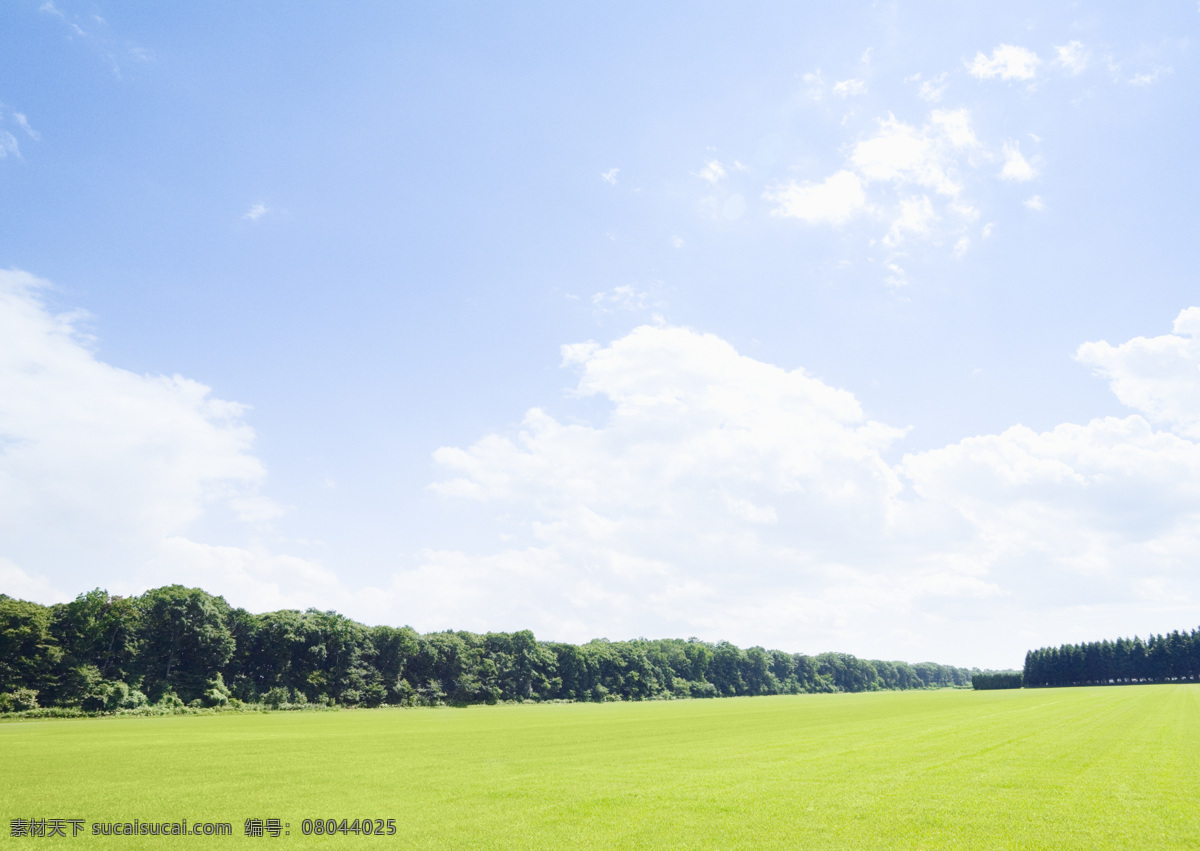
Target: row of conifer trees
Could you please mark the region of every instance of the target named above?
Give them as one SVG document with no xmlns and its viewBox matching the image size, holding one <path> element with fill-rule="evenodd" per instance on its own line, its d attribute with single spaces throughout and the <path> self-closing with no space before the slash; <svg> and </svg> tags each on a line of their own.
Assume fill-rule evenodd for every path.
<svg viewBox="0 0 1200 851">
<path fill-rule="evenodd" d="M 461 631 L 420 634 L 408 627 L 366 626 L 333 612 L 314 610 L 252 614 L 200 589 L 174 585 L 123 598 L 97 589 L 65 604 L 45 606 L 0 595 L 0 710 L 64 707 L 93 712 L 137 710 L 149 704 L 211 706 L 264 703 L 271 706 L 472 704 L 514 700 L 627 700 L 970 686 L 971 670 L 935 664 L 863 660 L 847 654 L 827 653 L 812 656 L 689 639 L 610 641 L 600 639 L 581 645 L 538 641 L 530 631 L 479 634 Z"/>
<path fill-rule="evenodd" d="M 1167 635 L 1151 635 L 1145 642 L 1137 637 L 1049 647 L 1029 651 L 1026 656 L 1023 675 L 1025 686 L 1057 686 L 1181 682 L 1195 682 L 1200 676 L 1200 628 L 1189 633 L 1176 630 Z"/>
</svg>

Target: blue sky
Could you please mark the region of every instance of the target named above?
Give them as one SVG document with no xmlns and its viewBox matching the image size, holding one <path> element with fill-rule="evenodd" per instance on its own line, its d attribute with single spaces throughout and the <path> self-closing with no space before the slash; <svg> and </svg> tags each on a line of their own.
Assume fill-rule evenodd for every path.
<svg viewBox="0 0 1200 851">
<path fill-rule="evenodd" d="M 50 603 L 96 586 L 127 594 L 172 581 L 201 586 L 251 610 L 314 606 L 417 629 L 531 629 L 547 640 L 691 635 L 790 650 L 1016 667 L 1028 647 L 1196 626 L 1200 526 L 1200 346 L 1197 128 L 1196 5 L 1038 4 L 616 4 L 587 9 L 551 4 L 204 4 L 193 7 L 29 0 L 0 9 L 0 516 L 0 580 L 5 592 Z"/>
</svg>

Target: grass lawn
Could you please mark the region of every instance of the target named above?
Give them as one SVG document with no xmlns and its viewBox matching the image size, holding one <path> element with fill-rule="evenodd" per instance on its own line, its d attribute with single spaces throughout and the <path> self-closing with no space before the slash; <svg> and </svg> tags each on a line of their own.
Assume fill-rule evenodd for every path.
<svg viewBox="0 0 1200 851">
<path fill-rule="evenodd" d="M 1200 848 L 1200 685 L 976 692 L 960 691 L 816 695 L 663 702 L 29 721 L 0 724 L 0 761 L 4 777 L 1 846 L 33 841 L 8 838 L 12 818 L 83 818 L 89 835 L 36 842 L 81 847 L 289 847 L 550 848 L 562 847 L 795 848 Z M 92 837 L 91 822 L 183 820 L 232 822 L 234 837 Z M 300 836 L 302 818 L 395 818 L 396 836 Z M 289 822 L 291 835 L 280 839 L 243 837 L 244 821 L 252 816 Z"/>
</svg>

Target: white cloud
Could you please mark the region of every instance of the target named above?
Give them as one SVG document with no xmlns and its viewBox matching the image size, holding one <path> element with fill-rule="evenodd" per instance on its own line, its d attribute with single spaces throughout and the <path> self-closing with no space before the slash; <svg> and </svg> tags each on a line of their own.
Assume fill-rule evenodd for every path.
<svg viewBox="0 0 1200 851">
<path fill-rule="evenodd" d="M 444 447 L 434 457 L 447 476 L 432 487 L 446 496 L 470 498 L 505 513 L 517 543 L 495 553 L 425 552 L 420 567 L 397 576 L 394 592 L 435 612 L 439 624 L 489 626 L 503 610 L 550 638 L 695 634 L 797 649 L 844 648 L 888 656 L 878 636 L 904 632 L 919 655 L 961 653 L 960 660 L 993 665 L 999 651 L 1018 664 L 1026 647 L 1062 640 L 1064 619 L 1121 633 L 1154 611 L 1191 611 L 1200 600 L 1200 575 L 1190 568 L 1200 540 L 1200 446 L 1183 433 L 1200 426 L 1200 307 L 1181 313 L 1172 336 L 1113 347 L 1095 343 L 1080 348 L 1080 359 L 1105 370 L 1118 393 L 1177 429 L 1177 434 L 1156 431 L 1142 416 L 1100 419 L 1039 432 L 1020 426 L 903 457 L 896 465 L 883 458 L 904 432 L 867 419 L 856 398 L 799 370 L 787 370 L 746 357 L 718 338 L 679 328 L 640 328 L 607 346 L 591 343 L 564 347 L 564 363 L 581 370 L 576 395 L 606 400 L 612 411 L 597 424 L 565 423 L 536 408 L 529 411 L 518 434 L 488 436 L 464 449 Z"/>
<path fill-rule="evenodd" d="M 87 37 L 88 33 L 81 28 L 75 21 L 69 20 L 63 12 L 57 8 L 51 0 L 48 0 L 39 7 L 39 11 L 49 14 L 59 19 L 72 30 L 72 32 L 81 37 Z"/>
<path fill-rule="evenodd" d="M 933 110 L 930 115 L 930 122 L 933 127 L 939 129 L 949 143 L 957 148 L 971 148 L 978 147 L 979 143 L 971 125 L 969 109 L 964 108 L 952 110 Z"/>
<path fill-rule="evenodd" d="M 856 79 L 848 79 L 837 83 L 832 87 L 833 94 L 843 98 L 861 95 L 866 93 L 866 85 L 864 81 Z"/>
<path fill-rule="evenodd" d="M 636 624 L 673 622 L 675 631 L 694 629 L 695 604 L 700 618 L 713 618 L 723 608 L 752 606 L 764 585 L 789 585 L 782 575 L 817 568 L 816 551 L 832 559 L 838 538 L 854 527 L 883 523 L 889 497 L 900 485 L 878 453 L 904 432 L 866 420 L 856 399 L 798 370 L 788 371 L 741 356 L 725 341 L 683 329 L 642 327 L 607 347 L 590 344 L 564 347 L 564 362 L 582 370 L 576 395 L 604 397 L 614 408 L 602 426 L 561 423 L 537 408 L 529 411 L 516 437 L 490 436 L 465 449 L 442 448 L 434 456 L 449 477 L 433 486 L 438 492 L 497 504 L 509 512 L 536 506 L 522 533 L 530 545 L 478 560 L 444 554 L 437 557 L 484 587 L 483 600 L 516 596 L 502 589 L 517 565 L 524 565 L 532 586 L 551 590 L 528 620 L 562 633 L 572 621 L 588 625 L 575 631 L 635 629 Z M 506 566 L 498 577 L 482 566 Z M 799 551 L 781 543 L 804 541 Z M 735 577 L 728 564 L 740 565 Z"/>
<path fill-rule="evenodd" d="M 22 113 L 13 113 L 13 118 L 22 129 L 35 141 L 41 140 L 41 134 L 30 126 L 26 116 Z"/>
<path fill-rule="evenodd" d="M 1037 584 L 1029 571 L 1040 568 L 1046 579 L 1042 593 L 1052 600 L 1060 583 L 1070 585 L 1079 602 L 1102 599 L 1117 604 L 1137 580 L 1178 571 L 1189 557 L 1185 549 L 1200 540 L 1200 490 L 1195 484 L 1200 468 L 1200 445 L 1154 430 L 1140 417 L 1096 419 L 1086 425 L 1064 424 L 1042 434 L 1018 425 L 1000 434 L 971 438 L 941 449 L 906 457 L 899 467 L 928 507 L 942 506 L 973 530 L 976 544 L 997 575 L 1003 567 L 1010 585 Z"/>
<path fill-rule="evenodd" d="M 869 181 L 885 181 L 900 185 L 911 183 L 931 188 L 940 194 L 954 196 L 961 192 L 961 185 L 955 176 L 955 149 L 968 144 L 974 139 L 966 109 L 952 112 L 933 111 L 930 124 L 918 129 L 897 120 L 892 116 L 880 121 L 878 133 L 856 144 L 849 159 L 860 174 Z"/>
<path fill-rule="evenodd" d="M 1019 143 L 1014 141 L 1003 143 L 1004 164 L 1000 173 L 1001 179 L 1020 182 L 1026 182 L 1037 176 L 1037 172 L 1021 153 Z"/>
<path fill-rule="evenodd" d="M 11 154 L 20 158 L 20 152 L 17 140 L 12 134 L 6 131 L 0 130 L 0 160 Z"/>
<path fill-rule="evenodd" d="M 842 224 L 866 205 L 866 198 L 862 182 L 854 172 L 842 169 L 819 184 L 808 183 L 798 184 L 793 181 L 766 191 L 763 195 L 764 199 L 777 204 L 771 215 L 803 219 L 809 223 L 825 222 L 836 225 Z"/>
<path fill-rule="evenodd" d="M 617 175 L 619 171 L 619 168 L 614 167 L 601 174 L 602 179 L 611 185 L 615 185 L 617 181 Z"/>
<path fill-rule="evenodd" d="M 919 81 L 918 96 L 924 100 L 931 103 L 940 102 L 949 84 L 946 82 L 947 74 L 944 72 L 934 77 L 924 80 L 921 79 L 921 75 L 915 75 L 912 79 L 915 81 Z"/>
<path fill-rule="evenodd" d="M 263 204 L 259 203 L 254 205 L 242 215 L 242 219 L 254 222 L 256 222 L 269 212 L 268 208 Z"/>
<path fill-rule="evenodd" d="M 169 536 L 162 540 L 132 580 L 127 583 L 129 591 L 135 593 L 166 581 L 203 588 L 211 593 L 220 593 L 231 605 L 244 607 L 252 611 L 267 611 L 287 608 L 304 609 L 315 605 L 345 613 L 353 611 L 361 618 L 373 615 L 387 619 L 394 598 L 381 589 L 367 588 L 350 591 L 333 571 L 313 560 L 273 553 L 264 549 L 200 543 L 183 536 Z"/>
<path fill-rule="evenodd" d="M 0 555 L 27 572 L 48 575 L 53 565 L 55 582 L 74 592 L 90 586 L 108 569 L 118 576 L 136 568 L 169 537 L 180 535 L 213 507 L 257 521 L 279 514 L 278 507 L 257 493 L 266 473 L 251 450 L 254 433 L 243 420 L 244 406 L 213 397 L 206 386 L 180 376 L 138 375 L 99 361 L 79 328 L 80 316 L 50 314 L 38 297 L 46 285 L 26 273 L 3 270 L 0 281 Z"/>
<path fill-rule="evenodd" d="M 885 246 L 895 249 L 905 237 L 933 238 L 939 234 L 934 224 L 942 220 L 928 195 L 900 194 L 918 186 L 950 198 L 946 208 L 953 216 L 950 223 L 951 235 L 980 216 L 978 210 L 958 198 L 964 186 L 960 165 L 970 166 L 982 147 L 974 132 L 969 110 L 961 108 L 952 110 L 932 109 L 928 122 L 919 128 L 890 116 L 879 121 L 875 133 L 858 141 L 851 149 L 846 167 L 820 183 L 794 181 L 768 189 L 762 197 L 777 204 L 771 214 L 800 219 L 809 223 L 843 224 L 861 210 L 891 221 L 882 239 Z M 872 183 L 881 184 L 899 197 L 888 198 L 876 189 L 874 200 L 867 197 Z M 888 282 L 893 285 L 900 279 L 893 274 Z"/>
<path fill-rule="evenodd" d="M 1036 211 L 1042 211 L 1046 208 L 1043 199 L 1038 195 L 1034 195 L 1024 201 L 1023 204 L 1029 209 Z"/>
<path fill-rule="evenodd" d="M 1078 360 L 1093 367 L 1096 373 L 1108 380 L 1112 390 L 1121 402 L 1140 412 L 1152 422 L 1163 425 L 1182 435 L 1200 439 L 1200 307 L 1191 307 L 1181 312 L 1175 320 L 1172 334 L 1152 338 L 1138 337 L 1115 347 L 1104 341 L 1084 343 L 1075 353 Z"/>
<path fill-rule="evenodd" d="M 707 161 L 704 168 L 696 174 L 703 179 L 714 185 L 726 176 L 726 172 L 718 160 L 715 159 Z"/>
<path fill-rule="evenodd" d="M 1089 61 L 1089 54 L 1083 44 L 1076 39 L 1067 44 L 1055 47 L 1057 56 L 1053 63 L 1061 67 L 1073 75 L 1077 75 L 1086 69 Z"/>
<path fill-rule="evenodd" d="M 971 205 L 958 202 L 953 202 L 948 205 L 948 210 L 965 222 L 970 223 L 978 220 L 981 214 L 979 210 Z"/>
<path fill-rule="evenodd" d="M 31 576 L 9 559 L 0 556 L 0 588 L 2 592 L 14 598 L 38 601 L 47 604 L 69 601 L 74 596 L 64 592 L 44 576 Z"/>
<path fill-rule="evenodd" d="M 591 299 L 593 306 L 598 310 L 605 313 L 610 313 L 618 311 L 633 311 L 644 310 L 651 306 L 650 297 L 648 293 L 635 290 L 632 286 L 622 285 L 605 292 L 594 294 Z"/>
<path fill-rule="evenodd" d="M 820 70 L 804 74 L 802 80 L 807 86 L 807 95 L 814 100 L 821 100 L 824 94 L 824 83 L 823 76 Z"/>
<path fill-rule="evenodd" d="M 1140 72 L 1131 77 L 1128 82 L 1132 85 L 1139 86 L 1145 86 L 1150 85 L 1158 81 L 1164 75 L 1171 73 L 1172 68 L 1159 66 L 1148 72 Z"/>
<path fill-rule="evenodd" d="M 980 52 L 967 67 L 971 75 L 980 79 L 1029 80 L 1035 77 L 1037 68 L 1041 61 L 1035 53 L 1023 47 L 1002 44 L 994 49 L 990 58 Z"/>
<path fill-rule="evenodd" d="M 907 274 L 903 268 L 894 263 L 888 263 L 887 268 L 889 273 L 885 280 L 886 284 L 894 289 L 905 287 L 909 285 Z"/>
<path fill-rule="evenodd" d="M 929 235 L 938 219 L 928 196 L 923 195 L 901 199 L 900 210 L 884 240 L 884 244 L 889 247 L 895 247 L 903 241 L 906 235 L 912 235 L 924 237 Z"/>
</svg>

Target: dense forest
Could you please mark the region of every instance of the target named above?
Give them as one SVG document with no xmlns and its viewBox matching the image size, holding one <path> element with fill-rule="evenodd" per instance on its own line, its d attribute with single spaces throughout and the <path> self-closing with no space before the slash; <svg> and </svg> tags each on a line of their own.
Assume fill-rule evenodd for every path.
<svg viewBox="0 0 1200 851">
<path fill-rule="evenodd" d="M 1031 650 L 1026 655 L 1023 678 L 1025 686 L 1115 685 L 1122 684 L 1196 681 L 1200 670 L 1200 628 L 1189 633 L 1173 632 L 1168 635 L 1152 635 L 1144 642 L 1139 638 L 1104 641 Z"/>
<path fill-rule="evenodd" d="M 152 707 L 265 705 L 269 707 L 473 704 L 533 700 L 604 701 L 970 686 L 972 671 L 936 664 L 860 660 L 848 654 L 826 653 L 812 656 L 689 639 L 610 641 L 601 638 L 582 645 L 537 641 L 531 632 L 475 634 L 456 630 L 421 635 L 409 627 L 366 626 L 331 611 L 280 611 L 254 615 L 200 589 L 174 585 L 151 590 L 138 597 L 118 597 L 97 588 L 68 603 L 45 606 L 0 594 L 0 712 L 55 707 L 85 712 L 136 711 Z"/>
</svg>

